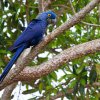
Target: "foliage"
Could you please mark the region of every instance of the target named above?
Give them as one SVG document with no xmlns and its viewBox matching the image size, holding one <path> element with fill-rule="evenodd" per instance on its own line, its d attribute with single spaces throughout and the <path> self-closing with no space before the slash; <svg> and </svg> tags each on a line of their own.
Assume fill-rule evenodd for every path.
<svg viewBox="0 0 100 100">
<path fill-rule="evenodd" d="M 100 80 L 100 72 L 98 71 L 100 68 L 100 53 L 96 53 L 94 54 L 88 55 L 72 61 L 67 64 L 65 64 L 59 69 L 53 72 L 46 76 L 45 76 L 38 80 L 38 82 L 34 81 L 34 85 L 30 84 L 23 83 L 24 86 L 26 86 L 26 90 L 21 93 L 24 94 L 33 94 L 35 95 L 35 92 L 38 92 L 44 97 L 48 100 L 55 95 L 56 95 L 60 92 L 64 93 L 66 95 L 61 97 L 62 98 L 64 97 L 68 99 L 72 99 L 75 97 L 80 100 L 82 100 L 90 98 L 90 100 L 97 100 L 100 98 L 99 94 L 100 88 L 96 86 L 93 86 L 94 82 L 99 82 Z M 12 56 L 12 53 L 9 52 L 8 49 L 10 46 L 15 40 L 19 35 L 32 19 L 36 18 L 39 12 L 38 8 L 38 4 L 37 0 L 1 0 L 0 3 L 0 55 L 0 73 L 2 73 L 2 70 L 6 65 Z M 100 19 L 98 13 L 99 8 L 98 6 L 90 12 L 80 23 L 74 26 L 69 30 L 65 31 L 62 35 L 59 36 L 48 45 L 45 50 L 46 53 L 42 58 L 39 54 L 36 58 L 30 65 L 37 65 L 47 60 L 51 57 L 59 53 L 63 50 L 68 48 L 74 45 L 80 44 L 85 42 L 99 38 L 100 38 L 100 28 L 99 23 L 100 25 Z M 54 0 L 48 8 L 56 12 L 58 16 L 57 28 L 59 26 L 73 16 L 74 13 L 71 7 L 71 3 L 69 1 L 71 0 Z M 73 0 L 71 1 L 75 11 L 77 12 L 90 2 L 90 0 Z M 34 96 L 35 100 L 41 98 L 38 96 Z M 53 27 L 49 27 L 49 31 L 53 31 Z M 32 89 L 27 88 L 31 85 Z M 73 90 L 71 94 L 70 92 L 71 88 Z M 97 26 L 93 25 L 89 25 L 92 24 L 96 24 Z M 41 51 L 42 54 L 45 51 Z"/>
</svg>

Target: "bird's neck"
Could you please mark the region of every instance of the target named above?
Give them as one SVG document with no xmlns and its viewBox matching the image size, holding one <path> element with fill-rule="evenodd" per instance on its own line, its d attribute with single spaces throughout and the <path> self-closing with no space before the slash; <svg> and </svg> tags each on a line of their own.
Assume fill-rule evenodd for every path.
<svg viewBox="0 0 100 100">
<path fill-rule="evenodd" d="M 41 20 L 47 25 L 48 25 L 47 16 L 45 13 L 43 16 L 37 16 L 37 19 Z"/>
<path fill-rule="evenodd" d="M 45 34 L 48 24 L 47 21 L 43 20 L 42 21 L 42 27 L 44 31 Z"/>
</svg>

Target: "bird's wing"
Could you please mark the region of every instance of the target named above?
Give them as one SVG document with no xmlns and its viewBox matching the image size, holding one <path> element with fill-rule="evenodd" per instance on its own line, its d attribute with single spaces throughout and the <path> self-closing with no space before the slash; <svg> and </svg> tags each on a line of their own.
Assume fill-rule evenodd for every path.
<svg viewBox="0 0 100 100">
<path fill-rule="evenodd" d="M 15 50 L 24 43 L 26 43 L 27 41 L 27 43 L 31 41 L 32 39 L 37 37 L 42 34 L 41 31 L 42 33 L 42 28 L 40 24 L 41 20 L 35 19 L 33 20 L 32 20 L 28 26 L 17 39 L 14 43 L 9 49 L 11 51 Z"/>
</svg>

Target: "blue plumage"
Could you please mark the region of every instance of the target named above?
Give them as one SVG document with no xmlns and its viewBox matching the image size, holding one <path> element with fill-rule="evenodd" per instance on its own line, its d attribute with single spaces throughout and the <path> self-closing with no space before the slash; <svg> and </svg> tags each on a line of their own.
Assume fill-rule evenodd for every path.
<svg viewBox="0 0 100 100">
<path fill-rule="evenodd" d="M 28 26 L 17 39 L 14 43 L 9 49 L 11 51 L 16 53 L 14 55 L 8 64 L 7 65 L 5 69 L 4 70 L 4 71 L 0 77 L 0 82 L 2 82 L 4 78 L 5 78 L 9 71 L 20 55 L 23 51 L 25 49 L 29 47 L 34 45 L 35 46 L 41 41 L 48 25 L 48 24 L 53 23 L 57 22 L 56 21 L 56 15 L 55 13 L 51 11 L 46 11 L 48 12 L 44 12 L 38 15 L 37 19 L 33 19 L 29 24 Z"/>
<path fill-rule="evenodd" d="M 24 45 L 19 48 L 17 50 L 12 58 L 5 68 L 4 71 L 0 77 L 0 82 L 4 81 L 2 80 L 4 79 L 11 68 L 20 55 L 26 47 L 28 45 Z"/>
</svg>

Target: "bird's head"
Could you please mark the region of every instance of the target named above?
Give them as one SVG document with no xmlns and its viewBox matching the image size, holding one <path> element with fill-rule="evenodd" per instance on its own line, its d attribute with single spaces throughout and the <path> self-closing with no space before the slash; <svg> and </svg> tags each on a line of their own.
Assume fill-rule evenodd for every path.
<svg viewBox="0 0 100 100">
<path fill-rule="evenodd" d="M 37 19 L 40 19 L 48 22 L 48 24 L 56 24 L 56 14 L 52 11 L 48 11 L 44 12 L 38 15 Z"/>
</svg>

